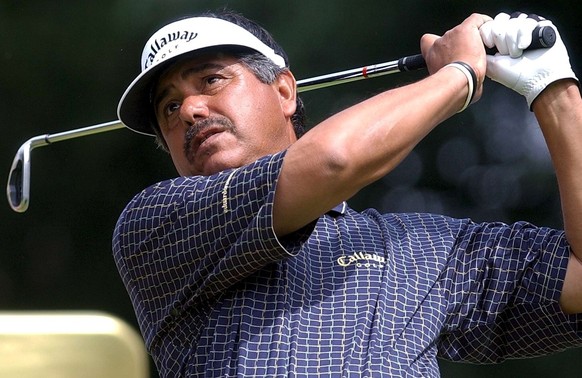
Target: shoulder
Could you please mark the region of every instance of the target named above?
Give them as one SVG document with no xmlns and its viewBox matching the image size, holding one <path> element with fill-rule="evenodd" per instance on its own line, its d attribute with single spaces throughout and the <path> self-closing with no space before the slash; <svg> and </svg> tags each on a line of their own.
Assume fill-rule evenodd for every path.
<svg viewBox="0 0 582 378">
<path fill-rule="evenodd" d="M 412 236 L 425 237 L 445 236 L 456 237 L 475 224 L 471 219 L 465 218 L 456 218 L 444 215 L 428 213 L 418 213 L 414 212 L 408 213 L 380 213 L 373 209 L 369 209 L 362 212 L 363 216 L 379 224 L 383 227 L 387 228 L 390 232 L 398 234 L 407 234 Z"/>
<path fill-rule="evenodd" d="M 222 171 L 210 176 L 183 176 L 161 181 L 146 188 L 136 195 L 128 205 L 128 207 L 137 207 L 154 203 L 163 204 L 163 203 L 170 204 L 183 199 L 191 200 L 193 196 L 200 198 L 216 192 L 223 192 L 227 186 L 229 191 L 239 192 L 243 193 L 253 186 L 259 181 L 274 181 L 278 177 L 278 173 L 282 164 L 284 152 L 266 156 L 248 165 L 241 167 Z"/>
</svg>

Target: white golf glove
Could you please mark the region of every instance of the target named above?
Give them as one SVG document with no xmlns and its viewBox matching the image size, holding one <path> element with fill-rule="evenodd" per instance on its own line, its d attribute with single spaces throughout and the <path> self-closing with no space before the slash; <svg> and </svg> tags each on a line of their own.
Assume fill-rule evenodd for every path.
<svg viewBox="0 0 582 378">
<path fill-rule="evenodd" d="M 570 78 L 578 80 L 571 67 L 567 50 L 556 28 L 551 21 L 539 17 L 539 21 L 525 14 L 521 14 L 517 17 L 512 18 L 507 14 L 501 13 L 492 21 L 487 22 L 481 26 L 480 32 L 484 45 L 490 48 L 496 47 L 499 52 L 494 55 L 487 55 L 487 68 L 486 75 L 493 80 L 515 91 L 524 96 L 530 109 L 535 98 L 551 83 L 561 79 Z M 524 51 L 531 43 L 533 30 L 536 26 L 549 26 L 553 28 L 556 34 L 556 40 L 553 47 Z"/>
</svg>

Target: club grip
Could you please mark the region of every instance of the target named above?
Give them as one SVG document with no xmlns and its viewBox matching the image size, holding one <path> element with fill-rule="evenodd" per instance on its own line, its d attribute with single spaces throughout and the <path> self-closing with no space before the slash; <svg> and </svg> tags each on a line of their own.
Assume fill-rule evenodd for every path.
<svg viewBox="0 0 582 378">
<path fill-rule="evenodd" d="M 408 56 L 398 59 L 398 70 L 401 72 L 408 71 L 412 71 L 421 69 L 426 68 L 426 63 L 421 53 L 416 55 Z"/>
<path fill-rule="evenodd" d="M 556 41 L 556 33 L 553 27 L 549 26 L 536 26 L 532 33 L 532 43 L 524 50 L 531 50 L 552 47 Z M 398 69 L 400 72 L 417 70 L 426 68 L 426 62 L 421 54 L 419 54 L 400 58 L 398 61 Z M 498 52 L 496 48 L 486 48 L 486 53 L 489 55 L 494 55 Z"/>
<path fill-rule="evenodd" d="M 536 26 L 532 33 L 532 41 L 530 45 L 524 50 L 532 50 L 544 48 L 550 48 L 555 44 L 556 40 L 556 33 L 553 27 L 549 26 Z M 489 55 L 495 55 L 498 51 L 495 47 L 493 48 L 486 48 L 486 53 Z"/>
</svg>

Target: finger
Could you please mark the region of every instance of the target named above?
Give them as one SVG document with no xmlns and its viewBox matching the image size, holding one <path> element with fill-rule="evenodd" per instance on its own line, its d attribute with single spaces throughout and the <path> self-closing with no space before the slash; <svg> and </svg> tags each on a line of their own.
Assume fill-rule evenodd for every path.
<svg viewBox="0 0 582 378">
<path fill-rule="evenodd" d="M 474 13 L 465 20 L 465 22 L 469 22 L 471 23 L 478 28 L 482 26 L 484 23 L 494 20 L 489 16 L 485 14 L 475 13 Z"/>
<path fill-rule="evenodd" d="M 502 12 L 495 16 L 494 21 L 499 22 L 505 22 L 511 18 L 511 17 L 509 14 Z"/>
<path fill-rule="evenodd" d="M 508 55 L 509 51 L 505 38 L 506 34 L 506 29 L 505 24 L 498 24 L 492 28 L 492 36 L 494 40 L 494 44 L 500 54 Z"/>
<path fill-rule="evenodd" d="M 495 44 L 492 33 L 492 27 L 493 23 L 489 22 L 485 22 L 479 29 L 480 34 L 484 45 L 489 48 L 494 48 Z"/>
<path fill-rule="evenodd" d="M 517 58 L 517 57 L 521 56 L 523 50 L 518 47 L 518 35 L 520 31 L 519 27 L 520 23 L 519 18 L 514 18 L 507 21 L 507 26 L 505 38 L 505 43 L 507 47 L 509 55 L 513 58 Z"/>
<path fill-rule="evenodd" d="M 487 62 L 487 66 L 486 75 L 493 80 L 502 83 L 508 87 L 513 89 L 517 83 L 519 75 L 514 75 L 511 70 L 509 70 L 505 67 L 511 64 L 511 61 L 501 55 L 497 54 L 495 55 L 487 55 L 486 58 Z"/>
<path fill-rule="evenodd" d="M 494 21 L 491 26 L 491 37 L 493 38 L 494 44 L 500 54 L 507 55 L 509 54 L 506 37 L 507 33 L 509 19 L 509 15 L 504 13 L 500 13 L 495 17 Z"/>
<path fill-rule="evenodd" d="M 532 42 L 532 37 L 533 31 L 538 24 L 538 22 L 531 18 L 525 18 L 520 21 L 521 25 L 518 29 L 517 38 L 517 48 L 524 50 L 530 46 Z"/>
<path fill-rule="evenodd" d="M 540 17 L 534 14 L 528 14 L 520 12 L 514 12 L 511 16 L 512 28 L 516 29 L 512 32 L 513 44 L 510 48 L 510 56 L 515 57 L 521 56 L 521 53 L 531 45 L 532 39 L 532 34 L 534 29 L 543 18 Z M 520 52 L 516 50 L 523 50 Z"/>
<path fill-rule="evenodd" d="M 434 43 L 440 36 L 433 34 L 427 33 L 422 36 L 420 41 L 421 47 L 421 52 L 424 56 L 428 52 Z"/>
</svg>

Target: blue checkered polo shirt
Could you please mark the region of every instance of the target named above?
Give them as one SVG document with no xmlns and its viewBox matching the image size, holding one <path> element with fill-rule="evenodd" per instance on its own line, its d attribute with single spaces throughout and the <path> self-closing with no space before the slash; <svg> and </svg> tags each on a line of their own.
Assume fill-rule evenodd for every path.
<svg viewBox="0 0 582 378">
<path fill-rule="evenodd" d="M 350 377 L 439 376 L 437 357 L 474 362 L 497 362 L 507 358 L 542 355 L 582 344 L 581 317 L 561 314 L 558 301 L 570 250 L 562 232 L 521 223 L 510 225 L 495 223 L 481 224 L 429 214 L 380 214 L 372 209 L 359 213 L 342 205 L 302 230 L 279 241 L 272 230 L 272 210 L 275 186 L 285 152 L 262 158 L 251 165 L 205 177 L 181 177 L 153 185 L 132 199 L 118 220 L 113 241 L 114 258 L 131 299 L 145 342 L 162 376 L 255 377 L 282 376 L 305 377 Z"/>
</svg>

